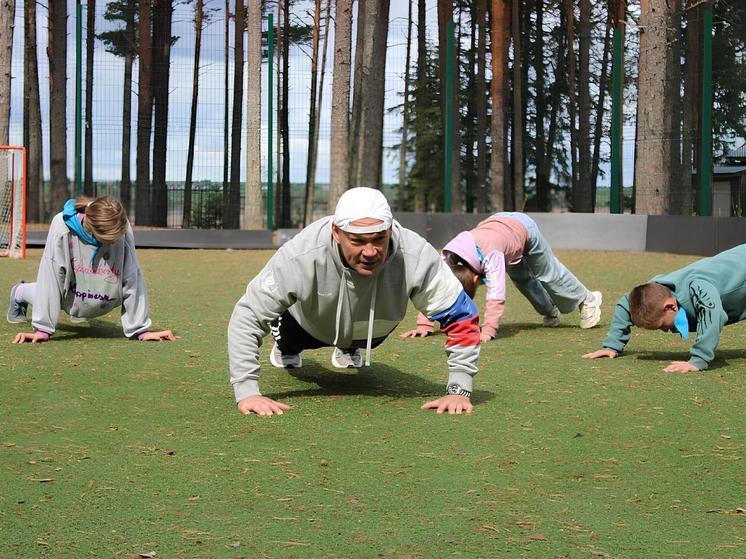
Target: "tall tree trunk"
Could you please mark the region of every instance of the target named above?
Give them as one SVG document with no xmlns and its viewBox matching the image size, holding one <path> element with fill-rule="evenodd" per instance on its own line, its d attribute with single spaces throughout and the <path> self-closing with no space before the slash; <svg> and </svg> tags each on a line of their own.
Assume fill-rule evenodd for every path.
<svg viewBox="0 0 746 559">
<path fill-rule="evenodd" d="M 537 3 L 536 20 L 536 34 L 535 53 L 533 57 L 534 65 L 536 97 L 535 101 L 536 119 L 535 145 L 536 171 L 536 210 L 542 212 L 550 211 L 548 177 L 543 172 L 546 167 L 545 159 L 547 158 L 545 129 L 546 107 L 545 74 L 544 41 L 544 2 L 540 1 Z"/>
<path fill-rule="evenodd" d="M 322 56 L 318 92 L 318 96 L 315 127 L 314 128 L 315 132 L 312 140 L 313 150 L 312 166 L 310 170 L 311 176 L 315 177 L 316 173 L 318 158 L 318 147 L 321 113 L 321 107 L 323 107 L 324 88 L 327 60 L 328 44 L 331 16 L 331 0 L 326 0 L 326 13 L 324 27 L 324 33 L 322 51 Z"/>
<path fill-rule="evenodd" d="M 579 71 L 578 94 L 578 135 L 577 139 L 578 157 L 578 177 L 577 190 L 573 197 L 573 210 L 579 212 L 593 212 L 594 206 L 594 201 L 591 196 L 592 192 L 592 169 L 590 123 L 591 108 L 590 93 L 590 75 L 591 9 L 590 0 L 579 0 L 580 7 L 579 28 Z"/>
<path fill-rule="evenodd" d="M 446 99 L 447 61 L 447 23 L 453 19 L 453 0 L 437 0 L 438 14 L 438 36 L 439 42 L 438 57 L 440 84 L 440 103 L 443 146 L 446 145 L 445 137 L 446 131 L 445 122 L 447 105 L 452 106 L 451 153 L 444 153 L 444 157 L 451 157 L 451 176 L 449 180 L 451 201 L 454 209 L 460 209 L 460 127 L 457 122 L 457 116 L 459 112 L 458 91 L 458 61 L 454 64 L 454 74 L 451 78 L 454 84 L 451 99 Z M 454 50 L 458 50 L 457 43 L 454 39 Z M 458 60 L 458 55 L 454 55 L 455 60 Z"/>
<path fill-rule="evenodd" d="M 362 24 L 358 26 L 358 37 L 361 33 L 364 38 L 362 48 L 356 52 L 356 70 L 361 74 L 355 77 L 356 82 L 364 83 L 365 87 L 354 88 L 353 112 L 359 107 L 359 120 L 353 119 L 352 140 L 354 157 L 351 162 L 352 168 L 351 186 L 365 186 L 380 189 L 383 151 L 382 146 L 383 118 L 386 56 L 390 0 L 365 0 L 360 2 L 360 7 L 364 12 L 364 16 L 358 16 Z M 362 57 L 360 65 L 357 64 L 357 57 Z"/>
<path fill-rule="evenodd" d="M 512 0 L 512 8 L 511 12 L 512 20 L 513 52 L 513 107 L 512 130 L 513 157 L 512 162 L 513 202 L 516 211 L 523 211 L 525 203 L 524 180 L 524 160 L 523 137 L 524 133 L 523 112 L 523 84 L 521 30 L 520 0 Z"/>
<path fill-rule="evenodd" d="M 595 211 L 596 204 L 597 182 L 599 170 L 601 140 L 603 133 L 603 123 L 605 111 L 606 94 L 610 86 L 608 78 L 609 60 L 610 56 L 613 26 L 611 16 L 609 22 L 606 26 L 599 82 L 599 92 L 593 140 L 593 149 L 591 169 L 591 198 L 593 205 L 593 211 Z"/>
<path fill-rule="evenodd" d="M 151 222 L 153 226 L 167 227 L 168 201 L 168 193 L 166 181 L 167 143 L 169 96 L 170 59 L 173 0 L 155 0 L 153 25 L 154 49 L 153 79 L 154 128 L 153 141 L 153 173 Z"/>
<path fill-rule="evenodd" d="M 125 27 L 125 32 L 129 47 L 124 56 L 123 103 L 121 161 L 120 200 L 127 212 L 130 212 L 132 187 L 130 174 L 131 158 L 131 144 L 132 80 L 134 54 L 132 49 L 136 39 L 134 8 L 128 12 Z"/>
<path fill-rule="evenodd" d="M 196 128 L 199 87 L 199 73 L 201 49 L 201 44 L 204 10 L 203 0 L 196 0 L 194 20 L 195 38 L 195 45 L 193 63 L 192 98 L 190 112 L 189 136 L 184 191 L 182 223 L 182 228 L 191 228 L 192 201 L 192 182 Z"/>
<path fill-rule="evenodd" d="M 311 80 L 308 123 L 308 141 L 306 179 L 304 197 L 304 210 L 302 223 L 303 227 L 313 220 L 313 209 L 315 194 L 315 167 L 313 163 L 315 156 L 315 148 L 313 141 L 315 134 L 317 104 L 318 70 L 318 65 L 321 17 L 321 0 L 314 0 L 314 14 L 311 61 Z"/>
<path fill-rule="evenodd" d="M 476 180 L 477 187 L 476 208 L 478 212 L 487 212 L 489 200 L 487 185 L 487 146 L 486 142 L 487 130 L 487 108 L 486 77 L 487 11 L 487 0 L 477 0 L 477 17 L 478 35 L 477 58 L 477 72 L 475 86 L 476 133 L 477 145 Z"/>
<path fill-rule="evenodd" d="M 223 201 L 223 228 L 228 229 L 238 229 L 240 225 L 240 182 L 242 123 L 243 89 L 244 44 L 245 14 L 243 0 L 237 0 L 235 5 L 234 46 L 234 80 L 231 135 L 231 148 L 229 189 Z"/>
<path fill-rule="evenodd" d="M 137 225 L 150 225 L 151 218 L 150 207 L 150 149 L 152 118 L 152 108 L 153 96 L 151 79 L 152 73 L 152 17 L 151 0 L 139 0 L 139 29 L 138 38 L 139 50 L 137 143 L 136 152 L 136 177 L 135 216 Z"/>
<path fill-rule="evenodd" d="M 567 79 L 567 86 L 569 101 L 570 131 L 571 186 L 572 198 L 572 209 L 575 210 L 576 206 L 576 197 L 580 197 L 578 185 L 578 159 L 577 155 L 578 141 L 578 132 L 576 127 L 577 121 L 577 102 L 576 89 L 577 85 L 576 74 L 575 35 L 574 0 L 565 0 L 564 4 L 566 16 L 567 46 L 567 66 L 568 70 Z"/>
<path fill-rule="evenodd" d="M 24 144 L 27 148 L 27 221 L 32 222 L 40 222 L 45 220 L 45 207 L 42 174 L 42 156 L 43 152 L 37 46 L 36 15 L 36 2 L 24 0 Z"/>
<path fill-rule="evenodd" d="M 491 127 L 492 148 L 490 170 L 490 179 L 491 189 L 490 202 L 494 211 L 501 211 L 505 208 L 507 143 L 506 135 L 507 109 L 508 48 L 510 33 L 510 7 L 509 0 L 492 0 L 492 77 L 491 88 L 492 104 Z"/>
<path fill-rule="evenodd" d="M 640 26 L 644 30 L 640 38 L 640 55 L 638 77 L 638 99 L 645 101 L 638 102 L 635 175 L 636 197 L 636 211 L 644 215 L 670 214 L 672 207 L 673 180 L 678 181 L 680 173 L 671 173 L 676 162 L 677 172 L 680 166 L 679 144 L 675 135 L 679 120 L 678 103 L 678 80 L 670 67 L 674 65 L 678 71 L 678 61 L 673 64 L 672 34 L 679 31 L 673 28 L 673 8 L 664 0 L 641 0 Z"/>
<path fill-rule="evenodd" d="M 397 207 L 398 211 L 404 211 L 405 207 L 405 194 L 407 178 L 408 126 L 409 116 L 409 94 L 410 80 L 411 48 L 413 21 L 413 0 L 408 0 L 408 6 L 407 34 L 406 45 L 404 84 L 402 115 L 402 133 L 399 154 L 399 178 L 398 201 Z"/>
<path fill-rule="evenodd" d="M 93 176 L 93 140 L 92 117 L 93 95 L 94 54 L 95 48 L 95 16 L 96 4 L 95 0 L 87 0 L 86 15 L 86 63 L 85 106 L 84 141 L 84 191 L 87 196 L 95 196 L 96 192 Z"/>
<path fill-rule="evenodd" d="M 225 0 L 224 15 L 224 90 L 223 146 L 223 171 L 222 194 L 222 206 L 224 206 L 228 197 L 229 185 L 229 164 L 230 160 L 229 139 L 230 122 L 229 118 L 230 110 L 229 100 L 230 82 L 230 74 L 229 70 L 230 60 L 230 0 Z"/>
<path fill-rule="evenodd" d="M 291 227 L 291 196 L 290 163 L 289 116 L 289 60 L 290 38 L 290 0 L 284 0 L 283 13 L 283 26 L 284 30 L 282 44 L 283 53 L 282 58 L 282 103 L 280 119 L 281 124 L 282 146 L 283 153 L 282 158 L 281 219 L 281 227 Z"/>
<path fill-rule="evenodd" d="M 352 28 L 352 0 L 336 0 L 335 7 L 334 62 L 332 85 L 331 116 L 330 161 L 330 181 L 327 206 L 327 212 L 332 214 L 338 199 L 347 187 L 349 175 L 349 114 Z"/>
<path fill-rule="evenodd" d="M 245 192 L 243 229 L 262 229 L 264 225 L 262 207 L 261 180 L 261 66 L 262 59 L 261 44 L 262 11 L 260 2 L 249 2 L 247 16 L 248 28 L 247 73 L 247 170 Z"/>
<path fill-rule="evenodd" d="M 694 208 L 694 195 L 697 189 L 694 183 L 693 172 L 698 161 L 700 142 L 700 137 L 698 133 L 700 129 L 701 93 L 702 55 L 702 15 L 704 4 L 689 0 L 686 12 L 687 25 L 686 34 L 684 85 L 683 111 L 682 148 L 682 173 L 681 182 L 686 194 L 682 200 L 681 210 L 683 215 L 691 215 Z"/>
<path fill-rule="evenodd" d="M 554 156 L 554 148 L 558 132 L 558 116 L 562 95 L 562 86 L 566 60 L 566 44 L 563 37 L 559 37 L 560 44 L 557 52 L 555 78 L 551 88 L 551 94 L 547 101 L 550 111 L 546 142 L 537 142 L 537 203 L 540 211 L 551 211 L 551 206 L 550 194 L 551 190 L 550 177 Z M 560 29 L 562 29 L 566 19 L 564 10 L 560 10 Z M 538 146 L 542 146 L 543 150 L 539 151 Z M 538 27 L 540 32 L 542 27 Z M 540 112 L 545 112 L 543 108 Z"/>
<path fill-rule="evenodd" d="M 426 118 L 427 108 L 427 102 L 423 93 L 424 88 L 427 87 L 427 59 L 428 55 L 426 37 L 426 0 L 418 0 L 418 20 L 416 82 L 417 94 L 414 107 L 415 117 L 420 122 Z M 429 157 L 423 135 L 415 134 L 415 166 L 424 166 Z M 414 197 L 414 212 L 425 212 L 427 204 L 427 193 L 421 188 L 416 188 L 413 193 Z"/>
<path fill-rule="evenodd" d="M 48 7 L 49 11 L 48 27 L 49 31 L 48 42 L 50 98 L 50 152 L 51 202 L 52 212 L 61 211 L 63 205 L 70 195 L 67 174 L 67 139 L 66 116 L 67 97 L 66 92 L 67 70 L 67 7 L 65 2 L 50 2 Z"/>
<path fill-rule="evenodd" d="M 470 17 L 469 46 L 467 53 L 467 83 L 466 114 L 465 123 L 462 122 L 463 130 L 463 141 L 465 145 L 464 164 L 464 204 L 466 213 L 473 213 L 475 206 L 475 194 L 477 190 L 476 181 L 476 164 L 475 160 L 476 142 L 476 105 L 477 101 L 475 92 L 477 76 L 476 62 L 477 54 L 477 31 L 478 11 L 477 2 L 473 2 L 470 7 Z"/>
<path fill-rule="evenodd" d="M 0 145 L 9 145 L 11 84 L 12 50 L 13 46 L 15 11 L 15 0 L 0 0 L 0 27 L 3 31 L 0 35 Z"/>
<path fill-rule="evenodd" d="M 283 1 L 278 0 L 276 3 L 277 12 L 276 25 L 276 43 L 277 47 L 276 54 L 276 72 L 277 126 L 276 159 L 275 157 L 277 171 L 276 176 L 276 182 L 274 192 L 275 202 L 274 206 L 275 210 L 274 222 L 278 227 L 282 227 L 283 212 L 282 203 L 282 162 L 283 148 L 282 143 L 284 139 L 282 115 L 282 106 L 283 82 L 282 78 L 283 62 L 284 53 L 283 48 L 284 43 L 283 36 L 284 25 L 282 16 L 283 6 Z"/>
</svg>

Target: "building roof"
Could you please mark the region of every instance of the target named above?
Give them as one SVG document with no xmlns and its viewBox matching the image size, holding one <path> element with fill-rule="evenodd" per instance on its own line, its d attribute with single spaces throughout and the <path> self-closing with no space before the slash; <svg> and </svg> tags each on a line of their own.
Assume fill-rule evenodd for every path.
<svg viewBox="0 0 746 559">
<path fill-rule="evenodd" d="M 713 175 L 726 175 L 739 174 L 746 173 L 746 165 L 713 165 Z"/>
<path fill-rule="evenodd" d="M 727 153 L 725 157 L 728 158 L 746 158 L 746 142 L 743 145 Z"/>
</svg>

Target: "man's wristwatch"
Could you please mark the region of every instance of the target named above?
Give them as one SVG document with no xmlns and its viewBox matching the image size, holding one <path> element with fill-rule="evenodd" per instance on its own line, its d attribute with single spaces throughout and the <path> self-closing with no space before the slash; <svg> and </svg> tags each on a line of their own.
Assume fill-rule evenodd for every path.
<svg viewBox="0 0 746 559">
<path fill-rule="evenodd" d="M 447 395 L 453 395 L 462 396 L 467 398 L 471 398 L 471 391 L 464 389 L 460 385 L 456 384 L 450 384 L 447 389 Z"/>
</svg>

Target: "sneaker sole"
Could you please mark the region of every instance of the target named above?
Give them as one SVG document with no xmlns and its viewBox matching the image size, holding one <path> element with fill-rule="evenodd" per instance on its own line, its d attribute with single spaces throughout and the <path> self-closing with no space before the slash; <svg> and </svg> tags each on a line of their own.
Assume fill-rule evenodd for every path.
<svg viewBox="0 0 746 559">
<path fill-rule="evenodd" d="M 581 320 L 580 328 L 585 329 L 589 329 L 595 327 L 600 322 L 601 316 L 602 293 L 598 291 L 591 292 L 598 301 L 598 305 L 594 309 L 594 313 L 592 317 L 586 321 Z"/>
<path fill-rule="evenodd" d="M 16 284 L 11 288 L 9 305 L 9 309 L 6 314 L 6 318 L 7 322 L 13 324 L 17 324 L 24 323 L 28 321 L 27 315 L 25 314 L 21 317 L 12 316 L 10 312 L 10 308 L 16 303 L 14 295 L 17 288 L 19 284 Z"/>
<path fill-rule="evenodd" d="M 274 351 L 275 347 L 274 346 L 270 354 L 270 363 L 276 368 L 293 369 L 302 367 L 302 358 L 299 358 L 299 362 L 297 365 L 291 364 L 286 365 L 281 362 L 276 361 Z"/>
</svg>

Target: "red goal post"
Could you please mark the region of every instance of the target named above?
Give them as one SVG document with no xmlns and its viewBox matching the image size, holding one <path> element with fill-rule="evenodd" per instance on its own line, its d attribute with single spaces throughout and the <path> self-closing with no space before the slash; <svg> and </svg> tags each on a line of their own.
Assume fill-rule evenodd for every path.
<svg viewBox="0 0 746 559">
<path fill-rule="evenodd" d="M 21 146 L 0 146 L 0 257 L 25 258 L 26 238 L 26 149 Z"/>
</svg>

